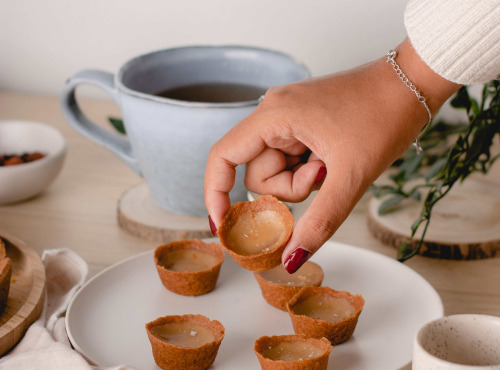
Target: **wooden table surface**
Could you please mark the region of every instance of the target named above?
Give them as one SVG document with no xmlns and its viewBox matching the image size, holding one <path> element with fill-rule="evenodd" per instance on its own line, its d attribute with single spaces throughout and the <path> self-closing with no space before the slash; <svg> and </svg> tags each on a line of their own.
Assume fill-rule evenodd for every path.
<svg viewBox="0 0 500 370">
<path fill-rule="evenodd" d="M 63 118 L 57 97 L 0 92 L 0 120 L 35 120 L 52 125 L 62 132 L 68 143 L 68 152 L 62 172 L 54 183 L 40 196 L 26 202 L 10 205 L 0 206 L 0 228 L 22 239 L 40 254 L 44 249 L 70 247 L 89 263 L 90 277 L 106 267 L 133 255 L 155 248 L 159 244 L 139 239 L 129 234 L 118 226 L 116 216 L 118 198 L 127 188 L 142 181 L 138 176 L 114 155 L 76 132 Z M 429 281 L 439 293 L 444 303 L 445 314 L 478 313 L 500 316 L 500 258 L 472 261 L 452 261 L 431 259 L 418 256 L 404 263 Z M 369 233 L 366 223 L 366 207 L 369 196 L 365 196 L 332 239 L 369 249 L 393 257 L 397 256 L 395 249 L 382 244 Z M 89 117 L 106 126 L 106 117 L 110 115 L 120 116 L 119 108 L 111 101 L 81 98 L 81 105 Z"/>
</svg>

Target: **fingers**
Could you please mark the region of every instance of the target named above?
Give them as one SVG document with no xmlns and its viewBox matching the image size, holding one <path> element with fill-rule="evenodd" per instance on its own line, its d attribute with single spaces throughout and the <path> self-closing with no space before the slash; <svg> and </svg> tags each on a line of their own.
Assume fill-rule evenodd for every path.
<svg viewBox="0 0 500 370">
<path fill-rule="evenodd" d="M 212 232 L 218 228 L 222 217 L 226 211 L 230 206 L 229 192 L 234 185 L 236 170 L 236 166 L 247 162 L 256 156 L 264 149 L 265 145 L 262 139 L 256 133 L 240 123 L 229 132 L 211 148 L 207 161 L 205 176 L 205 203 L 211 222 L 215 225 L 211 225 Z"/>
<path fill-rule="evenodd" d="M 229 192 L 235 183 L 236 166 L 247 163 L 254 159 L 267 147 L 272 146 L 270 143 L 276 142 L 281 145 L 280 149 L 292 155 L 298 155 L 306 150 L 304 145 L 298 141 L 288 132 L 287 128 L 274 122 L 277 118 L 273 115 L 262 113 L 263 109 L 259 106 L 253 113 L 243 120 L 231 130 L 211 148 L 207 161 L 205 176 L 205 204 L 213 224 L 212 230 L 217 229 L 224 214 L 230 206 Z"/>
<path fill-rule="evenodd" d="M 236 166 L 235 164 L 228 162 L 223 158 L 214 154 L 214 160 L 209 159 L 207 163 L 205 175 L 205 203 L 209 216 L 209 222 L 211 231 L 214 237 L 215 236 L 222 217 L 226 211 L 230 206 L 229 192 L 232 188 L 235 182 Z"/>
<path fill-rule="evenodd" d="M 334 233 L 345 219 L 364 192 L 364 186 L 360 186 L 362 180 L 355 176 L 347 174 L 328 168 L 328 173 L 317 195 L 309 207 L 303 215 L 297 222 L 292 235 L 283 253 L 282 258 L 283 265 L 289 273 L 293 273 L 317 251 Z"/>
<path fill-rule="evenodd" d="M 284 201 L 298 202 L 303 200 L 311 193 L 321 167 L 324 167 L 324 163 L 318 160 L 305 163 L 301 163 L 299 157 L 295 156 L 288 156 L 276 149 L 266 148 L 258 156 L 248 163 L 246 167 L 245 184 L 247 188 L 260 194 L 271 194 Z"/>
</svg>

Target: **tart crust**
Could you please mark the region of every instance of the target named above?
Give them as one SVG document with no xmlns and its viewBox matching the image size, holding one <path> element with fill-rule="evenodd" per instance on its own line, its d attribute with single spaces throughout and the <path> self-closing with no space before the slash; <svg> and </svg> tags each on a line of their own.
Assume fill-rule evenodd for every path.
<svg viewBox="0 0 500 370">
<path fill-rule="evenodd" d="M 214 289 L 219 275 L 221 266 L 224 260 L 224 251 L 220 244 L 216 243 L 212 243 L 208 244 L 198 239 L 186 239 L 162 245 L 156 248 L 154 255 L 154 259 L 157 270 L 162 283 L 168 290 L 181 295 L 196 296 L 208 293 Z M 207 270 L 195 271 L 173 271 L 166 268 L 161 264 L 162 259 L 171 252 L 179 250 L 195 250 L 213 255 L 217 258 L 217 263 Z"/>
<path fill-rule="evenodd" d="M 219 321 L 210 319 L 202 315 L 172 315 L 159 318 L 145 325 L 148 336 L 151 343 L 154 360 L 159 367 L 165 370 L 176 370 L 180 369 L 191 370 L 204 370 L 211 366 L 217 355 L 219 347 L 225 335 L 225 328 Z M 162 340 L 150 332 L 154 326 L 160 326 L 172 323 L 184 323 L 190 322 L 204 327 L 210 330 L 215 337 L 214 341 L 202 345 L 197 347 L 181 347 Z"/>
<path fill-rule="evenodd" d="M 275 197 L 268 195 L 262 195 L 254 201 L 238 202 L 231 206 L 222 219 L 221 224 L 218 230 L 218 235 L 222 245 L 228 253 L 239 265 L 248 270 L 253 271 L 261 271 L 268 270 L 280 264 L 282 253 L 293 231 L 294 219 L 290 211 L 287 206 L 280 202 Z M 268 210 L 278 213 L 281 217 L 284 229 L 286 233 L 278 246 L 268 251 L 263 251 L 259 253 L 246 255 L 238 253 L 231 248 L 231 244 L 229 240 L 229 233 L 240 217 L 245 214 L 249 214 L 253 215 Z"/>
<path fill-rule="evenodd" d="M 290 285 L 282 284 L 271 281 L 264 278 L 261 272 L 254 272 L 254 276 L 260 286 L 262 294 L 267 303 L 283 311 L 287 311 L 286 303 L 294 297 L 304 286 Z M 324 276 L 322 268 L 317 264 L 308 260 L 302 268 L 307 265 L 313 265 L 318 272 L 318 279 L 312 284 L 306 286 L 320 286 Z M 294 273 L 296 274 L 300 274 L 301 269 Z"/>
<path fill-rule="evenodd" d="M 296 334 L 297 335 L 264 336 L 257 339 L 254 346 L 254 350 L 257 356 L 263 370 L 323 370 L 327 369 L 329 355 L 332 349 L 331 343 L 325 338 L 318 339 Z M 264 356 L 265 350 L 278 345 L 283 342 L 307 342 L 323 350 L 324 352 L 321 356 L 294 361 L 273 360 Z"/>
<path fill-rule="evenodd" d="M 353 334 L 365 302 L 362 296 L 358 294 L 354 295 L 346 291 L 337 291 L 327 287 L 303 287 L 287 304 L 287 309 L 291 318 L 295 333 L 317 338 L 325 337 L 330 341 L 332 345 L 337 345 L 349 339 Z M 308 298 L 325 295 L 332 297 L 343 299 L 350 303 L 354 309 L 354 313 L 341 321 L 333 323 L 323 320 L 319 320 L 303 315 L 297 315 L 293 310 L 294 306 L 298 303 Z"/>
</svg>

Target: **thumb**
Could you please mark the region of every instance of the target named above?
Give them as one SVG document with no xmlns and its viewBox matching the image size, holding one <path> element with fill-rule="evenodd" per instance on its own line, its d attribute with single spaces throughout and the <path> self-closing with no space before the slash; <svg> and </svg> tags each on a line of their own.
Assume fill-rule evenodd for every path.
<svg viewBox="0 0 500 370">
<path fill-rule="evenodd" d="M 328 167 L 328 173 L 319 191 L 309 207 L 303 215 L 297 222 L 292 235 L 282 255 L 282 261 L 286 270 L 291 274 L 299 269 L 335 232 L 361 197 L 365 189 L 358 185 L 362 182 L 356 180 L 353 176 L 348 176 L 344 173 L 331 173 Z"/>
</svg>

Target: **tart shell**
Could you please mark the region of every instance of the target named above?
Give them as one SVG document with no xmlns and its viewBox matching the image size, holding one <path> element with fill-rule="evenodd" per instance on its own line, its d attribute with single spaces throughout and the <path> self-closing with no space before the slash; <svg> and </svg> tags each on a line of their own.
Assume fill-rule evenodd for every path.
<svg viewBox="0 0 500 370">
<path fill-rule="evenodd" d="M 254 272 L 254 276 L 258 283 L 261 289 L 262 295 L 268 304 L 283 311 L 287 311 L 286 303 L 294 297 L 304 286 L 285 285 L 277 283 L 264 279 L 258 272 Z M 321 267 L 313 262 L 307 260 L 306 264 L 312 264 L 316 266 L 321 274 L 321 276 L 318 282 L 311 285 L 316 287 L 321 285 L 324 276 Z M 300 273 L 300 268 L 299 270 L 295 273 Z"/>
<path fill-rule="evenodd" d="M 291 318 L 295 333 L 317 338 L 325 337 L 330 341 L 332 345 L 337 345 L 349 339 L 353 334 L 365 302 L 362 296 L 358 294 L 354 295 L 346 291 L 337 291 L 327 287 L 303 287 L 287 304 L 287 309 Z M 307 316 L 295 314 L 293 310 L 294 305 L 306 299 L 318 295 L 327 295 L 338 298 L 344 299 L 351 303 L 355 310 L 353 315 L 339 322 L 333 323 L 322 320 L 317 320 Z"/>
<path fill-rule="evenodd" d="M 221 266 L 224 260 L 224 251 L 220 244 L 216 243 L 207 244 L 200 240 L 196 239 L 186 239 L 162 245 L 156 248 L 154 255 L 154 259 L 157 270 L 162 283 L 168 290 L 181 295 L 196 296 L 208 293 L 214 289 L 219 275 Z M 178 250 L 196 250 L 213 255 L 218 258 L 217 264 L 206 270 L 198 271 L 173 271 L 166 268 L 159 263 L 170 252 Z"/>
<path fill-rule="evenodd" d="M 159 318 L 145 325 L 148 336 L 151 343 L 154 360 L 159 367 L 165 370 L 176 370 L 180 369 L 191 370 L 200 370 L 207 369 L 214 362 L 225 333 L 225 328 L 219 321 L 210 319 L 202 315 L 172 315 Z M 151 328 L 171 323 L 183 323 L 185 322 L 191 322 L 205 327 L 211 331 L 215 338 L 213 342 L 207 343 L 197 347 L 181 347 L 164 341 L 151 333 Z"/>
<path fill-rule="evenodd" d="M 280 336 L 263 336 L 256 340 L 254 347 L 255 352 L 261 365 L 262 370 L 323 370 L 327 369 L 329 355 L 332 349 L 332 345 L 327 339 L 323 338 L 318 339 L 304 336 L 305 335 L 282 335 Z M 275 346 L 283 342 L 308 342 L 324 350 L 324 352 L 321 356 L 313 358 L 308 358 L 301 361 L 293 361 L 273 360 L 264 356 L 263 353 L 267 348 Z"/>
<path fill-rule="evenodd" d="M 293 230 L 294 220 L 293 216 L 287 206 L 280 202 L 274 196 L 266 195 L 262 195 L 254 201 L 238 202 L 231 206 L 222 219 L 221 224 L 218 230 L 218 235 L 222 245 L 233 259 L 242 267 L 251 271 L 265 271 L 277 266 L 281 263 L 281 259 L 282 253 L 291 236 Z M 285 225 L 286 231 L 286 236 L 281 244 L 272 250 L 256 254 L 244 255 L 236 252 L 232 250 L 228 241 L 228 235 L 230 230 L 236 223 L 242 214 L 251 213 L 257 213 L 268 210 L 272 210 L 280 214 Z"/>
</svg>

